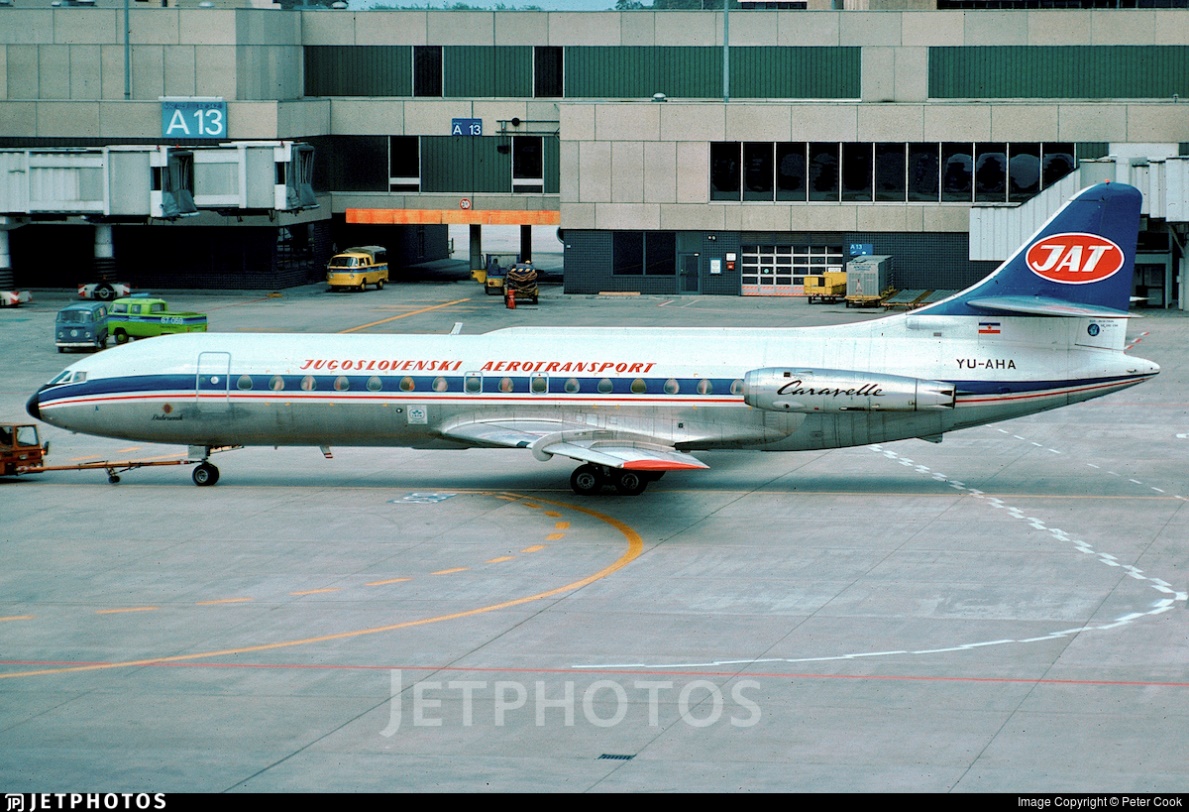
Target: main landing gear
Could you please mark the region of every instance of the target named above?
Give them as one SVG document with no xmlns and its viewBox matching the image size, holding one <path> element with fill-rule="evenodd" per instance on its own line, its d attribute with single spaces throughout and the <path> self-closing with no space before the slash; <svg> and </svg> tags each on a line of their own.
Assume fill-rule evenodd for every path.
<svg viewBox="0 0 1189 812">
<path fill-rule="evenodd" d="M 212 453 L 236 449 L 241 446 L 197 446 L 191 445 L 189 449 L 189 462 L 196 463 L 192 473 L 192 479 L 195 485 L 204 487 L 214 485 L 219 481 L 220 472 L 218 468 L 209 462 L 209 458 Z"/>
<path fill-rule="evenodd" d="M 613 486 L 619 494 L 634 496 L 643 493 L 649 483 L 660 479 L 664 472 L 645 472 L 623 469 L 616 469 L 590 464 L 582 464 L 572 474 L 570 480 L 571 487 L 575 493 L 582 495 L 591 495 L 600 492 L 604 486 Z"/>
<path fill-rule="evenodd" d="M 210 486 L 216 484 L 219 478 L 219 468 L 205 461 L 196 466 L 192 473 L 192 478 L 195 485 L 200 486 Z"/>
</svg>

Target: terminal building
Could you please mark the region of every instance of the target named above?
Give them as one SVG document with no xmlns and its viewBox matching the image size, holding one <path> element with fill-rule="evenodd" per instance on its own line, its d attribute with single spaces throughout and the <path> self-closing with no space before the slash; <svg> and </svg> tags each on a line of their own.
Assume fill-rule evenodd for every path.
<svg viewBox="0 0 1189 812">
<path fill-rule="evenodd" d="M 470 261 L 482 268 L 482 229 L 494 225 L 520 226 L 530 255 L 529 225 L 556 227 L 565 247 L 565 292 L 633 291 L 652 294 L 801 295 L 805 276 L 865 255 L 890 256 L 893 283 L 900 289 L 956 289 L 985 276 L 1071 193 L 1103 178 L 1138 185 L 1146 200 L 1135 294 L 1142 306 L 1186 308 L 1185 244 L 1189 229 L 1189 10 L 1182 8 L 1029 8 L 1040 2 L 943 2 L 898 10 L 809 8 L 581 12 L 300 10 L 177 0 L 0 2 L 0 288 L 72 285 L 100 272 L 156 287 L 271 288 L 317 280 L 336 245 L 387 244 L 394 267 L 446 256 L 448 224 L 470 224 Z"/>
</svg>

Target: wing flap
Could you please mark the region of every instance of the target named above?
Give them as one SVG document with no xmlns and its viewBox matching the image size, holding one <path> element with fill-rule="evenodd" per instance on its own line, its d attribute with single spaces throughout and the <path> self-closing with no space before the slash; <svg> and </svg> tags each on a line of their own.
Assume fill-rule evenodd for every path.
<svg viewBox="0 0 1189 812">
<path fill-rule="evenodd" d="M 631 470 L 662 471 L 707 469 L 707 465 L 689 454 L 672 448 L 637 442 L 617 440 L 605 440 L 589 442 L 560 441 L 544 444 L 533 451 L 549 456 L 559 455 L 612 468 L 619 468 Z"/>
<path fill-rule="evenodd" d="M 543 420 L 510 419 L 466 422 L 443 428 L 441 432 L 444 437 L 474 445 L 530 449 L 538 459 L 545 460 L 557 455 L 608 467 L 635 470 L 660 471 L 705 469 L 709 467 L 694 457 L 652 437 L 629 433 L 593 428 L 584 424 Z"/>
</svg>

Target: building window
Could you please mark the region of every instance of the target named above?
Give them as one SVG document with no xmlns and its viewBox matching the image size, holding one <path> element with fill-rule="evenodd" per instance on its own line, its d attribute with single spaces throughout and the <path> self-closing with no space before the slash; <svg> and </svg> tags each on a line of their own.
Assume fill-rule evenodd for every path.
<svg viewBox="0 0 1189 812">
<path fill-rule="evenodd" d="M 1013 202 L 1022 202 L 1036 195 L 1041 190 L 1041 145 L 1037 143 L 1013 143 L 1008 145 L 1008 199 Z"/>
<path fill-rule="evenodd" d="M 876 201 L 900 202 L 905 201 L 907 192 L 906 155 L 906 143 L 876 143 L 875 148 L 875 197 Z"/>
<path fill-rule="evenodd" d="M 774 144 L 770 142 L 762 143 L 744 143 L 743 149 L 744 184 L 743 200 L 773 201 L 774 176 L 773 158 Z"/>
<path fill-rule="evenodd" d="M 1064 142 L 975 143 L 835 142 L 810 143 L 798 142 L 711 142 L 710 196 L 715 201 L 842 202 L 1022 202 L 1071 173 L 1077 167 L 1075 144 Z"/>
<path fill-rule="evenodd" d="M 776 199 L 780 201 L 805 201 L 807 184 L 806 179 L 806 143 L 802 142 L 776 144 Z"/>
<path fill-rule="evenodd" d="M 540 98 L 559 98 L 564 96 L 564 51 L 562 47 L 554 46 L 534 46 L 534 96 Z"/>
<path fill-rule="evenodd" d="M 930 201 L 935 202 L 939 200 L 940 156 L 940 145 L 936 143 L 909 143 L 908 148 L 908 201 Z"/>
<path fill-rule="evenodd" d="M 868 202 L 872 200 L 872 178 L 873 144 L 864 142 L 842 144 L 842 189 L 841 200 L 849 202 Z"/>
<path fill-rule="evenodd" d="M 974 163 L 972 155 L 972 143 L 942 143 L 942 201 L 970 202 L 972 198 Z"/>
<path fill-rule="evenodd" d="M 415 136 L 394 136 L 389 139 L 390 143 L 389 178 L 389 192 L 420 192 L 420 161 L 419 138 Z"/>
<path fill-rule="evenodd" d="M 512 138 L 512 192 L 517 193 L 542 193 L 544 185 L 543 178 L 543 165 L 542 138 L 538 136 L 517 136 Z"/>
<path fill-rule="evenodd" d="M 1007 187 L 1007 145 L 1003 143 L 977 143 L 975 153 L 975 199 L 979 202 L 1005 202 Z"/>
<path fill-rule="evenodd" d="M 737 142 L 711 143 L 710 162 L 710 200 L 740 200 L 740 165 L 741 143 Z"/>
<path fill-rule="evenodd" d="M 839 143 L 809 143 L 809 201 L 837 201 L 839 197 Z"/>
<path fill-rule="evenodd" d="M 414 46 L 413 51 L 413 57 L 414 97 L 441 97 L 443 84 L 442 79 L 442 46 Z"/>
<path fill-rule="evenodd" d="M 674 276 L 676 272 L 676 232 L 658 231 L 619 231 L 613 233 L 613 271 L 614 275 Z"/>
</svg>

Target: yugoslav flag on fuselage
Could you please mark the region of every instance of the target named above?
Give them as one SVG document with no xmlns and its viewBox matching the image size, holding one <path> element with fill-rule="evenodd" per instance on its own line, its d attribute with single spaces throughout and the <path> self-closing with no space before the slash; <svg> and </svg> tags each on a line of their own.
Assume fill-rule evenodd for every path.
<svg viewBox="0 0 1189 812">
<path fill-rule="evenodd" d="M 917 310 L 916 314 L 988 316 L 988 307 L 970 307 L 972 301 L 1034 298 L 1039 301 L 1057 301 L 1126 313 L 1129 305 L 1142 197 L 1138 189 L 1124 184 L 1104 183 L 1086 188 L 1072 198 L 991 275 L 975 286 L 935 305 Z"/>
</svg>

